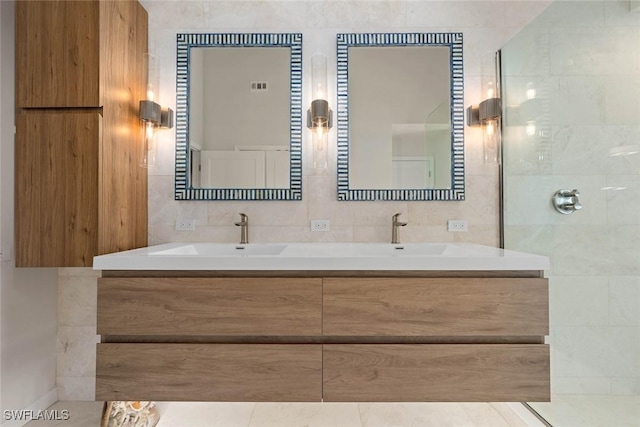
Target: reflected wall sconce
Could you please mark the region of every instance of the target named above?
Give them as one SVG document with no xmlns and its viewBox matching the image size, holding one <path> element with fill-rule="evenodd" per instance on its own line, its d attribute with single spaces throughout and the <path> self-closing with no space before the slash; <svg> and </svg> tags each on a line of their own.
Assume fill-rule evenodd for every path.
<svg viewBox="0 0 640 427">
<path fill-rule="evenodd" d="M 483 72 L 483 82 L 482 87 L 486 97 L 479 105 L 473 105 L 467 108 L 466 112 L 467 120 L 467 126 L 473 127 L 477 126 L 481 126 L 483 130 L 483 142 L 484 164 L 498 164 L 500 157 L 501 133 L 502 105 L 496 76 L 499 76 L 500 64 L 500 56 L 498 52 L 491 59 L 495 68 L 491 71 L 487 71 Z"/>
<path fill-rule="evenodd" d="M 310 109 L 307 112 L 307 127 L 312 130 L 313 148 L 313 163 L 315 169 L 327 169 L 328 165 L 328 132 L 332 125 L 332 111 L 327 100 L 327 59 L 325 54 L 317 53 L 312 56 L 312 101 Z"/>
<path fill-rule="evenodd" d="M 140 158 L 140 164 L 144 167 L 150 167 L 156 165 L 157 155 L 157 139 L 156 130 L 159 128 L 173 128 L 173 111 L 169 108 L 163 108 L 156 102 L 159 90 L 159 71 L 157 62 L 154 56 L 150 54 L 144 54 L 144 62 L 147 72 L 147 99 L 139 101 L 139 116 L 142 123 L 143 138 L 142 151 Z"/>
</svg>

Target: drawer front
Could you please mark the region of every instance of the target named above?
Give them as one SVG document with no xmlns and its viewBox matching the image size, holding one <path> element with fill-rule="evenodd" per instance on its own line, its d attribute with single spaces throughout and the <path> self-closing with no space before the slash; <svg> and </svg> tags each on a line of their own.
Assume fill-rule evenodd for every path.
<svg viewBox="0 0 640 427">
<path fill-rule="evenodd" d="M 291 402 L 320 401 L 322 392 L 322 345 L 183 344 L 97 344 L 96 400 L 191 401 L 285 401 Z"/>
<path fill-rule="evenodd" d="M 547 345 L 438 345 L 323 345 L 323 397 L 325 401 L 341 402 L 430 401 L 452 402 L 456 401 L 483 402 L 514 401 L 550 401 L 550 382 L 549 349 Z"/>
<path fill-rule="evenodd" d="M 323 308 L 323 331 L 325 336 L 542 336 L 548 334 L 548 280 L 540 278 L 325 278 L 324 283 Z"/>
<path fill-rule="evenodd" d="M 233 335 L 240 336 L 270 336 L 321 335 L 322 280 L 318 278 L 101 278 L 98 282 L 98 311 L 97 326 L 98 334 L 106 335 L 191 336 Z"/>
</svg>

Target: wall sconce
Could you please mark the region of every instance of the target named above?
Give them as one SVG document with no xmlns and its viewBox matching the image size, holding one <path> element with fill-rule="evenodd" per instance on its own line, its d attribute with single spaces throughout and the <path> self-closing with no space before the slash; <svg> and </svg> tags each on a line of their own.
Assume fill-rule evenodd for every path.
<svg viewBox="0 0 640 427">
<path fill-rule="evenodd" d="M 169 108 L 163 108 L 156 102 L 159 86 L 159 71 L 156 59 L 152 54 L 144 54 L 144 62 L 147 72 L 147 99 L 139 101 L 139 116 L 142 123 L 143 138 L 142 151 L 140 159 L 141 166 L 146 167 L 150 167 L 155 165 L 157 157 L 157 141 L 156 130 L 159 128 L 173 128 L 173 111 Z"/>
<path fill-rule="evenodd" d="M 312 130 L 313 148 L 313 163 L 315 169 L 327 169 L 328 165 L 328 131 L 332 126 L 332 111 L 327 100 L 327 59 L 325 55 L 320 53 L 315 53 L 312 58 L 312 96 L 313 100 L 310 108 L 307 113 L 307 127 Z"/>
<path fill-rule="evenodd" d="M 484 164 L 499 164 L 500 154 L 502 106 L 496 76 L 499 76 L 500 58 L 499 53 L 492 58 L 495 61 L 493 65 L 495 67 L 492 73 L 483 72 L 483 78 L 487 79 L 483 83 L 483 90 L 486 94 L 486 99 L 476 106 L 471 106 L 467 108 L 467 126 L 481 126 L 483 130 L 483 142 Z"/>
</svg>

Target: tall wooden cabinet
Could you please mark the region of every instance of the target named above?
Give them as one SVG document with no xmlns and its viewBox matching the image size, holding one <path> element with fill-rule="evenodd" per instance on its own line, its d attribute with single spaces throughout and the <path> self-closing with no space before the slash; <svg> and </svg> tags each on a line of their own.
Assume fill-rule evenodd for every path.
<svg viewBox="0 0 640 427">
<path fill-rule="evenodd" d="M 16 20 L 16 265 L 20 267 L 50 267 L 91 266 L 93 256 L 147 245 L 147 171 L 140 166 L 142 135 L 138 114 L 138 101 L 145 98 L 146 78 L 142 55 L 147 52 L 148 27 L 146 10 L 136 1 L 99 0 L 87 1 L 37 1 L 23 0 L 17 3 Z"/>
</svg>

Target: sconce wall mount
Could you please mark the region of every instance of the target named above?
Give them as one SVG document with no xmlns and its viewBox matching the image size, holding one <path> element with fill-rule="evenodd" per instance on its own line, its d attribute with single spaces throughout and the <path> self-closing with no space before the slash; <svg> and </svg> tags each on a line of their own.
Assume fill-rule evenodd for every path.
<svg viewBox="0 0 640 427">
<path fill-rule="evenodd" d="M 307 112 L 307 127 L 311 129 L 319 127 L 330 129 L 333 125 L 332 111 L 329 107 L 329 104 L 327 100 L 323 99 L 316 99 L 312 101 L 310 109 Z"/>
<path fill-rule="evenodd" d="M 141 120 L 152 123 L 155 126 L 163 128 L 173 128 L 173 112 L 171 108 L 163 109 L 160 104 L 150 100 L 141 100 L 139 104 L 139 115 Z"/>
<path fill-rule="evenodd" d="M 483 101 L 477 106 L 471 106 L 466 109 L 467 122 L 467 126 L 480 126 L 488 121 L 497 119 L 501 117 L 502 105 L 500 98 L 490 98 Z"/>
</svg>

